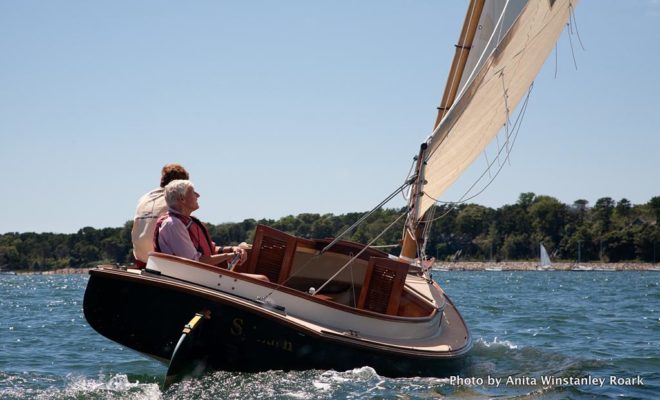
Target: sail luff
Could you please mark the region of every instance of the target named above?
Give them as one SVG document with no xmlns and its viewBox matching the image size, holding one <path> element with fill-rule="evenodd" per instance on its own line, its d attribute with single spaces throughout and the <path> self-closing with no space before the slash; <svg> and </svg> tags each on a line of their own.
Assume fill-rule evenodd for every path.
<svg viewBox="0 0 660 400">
<path fill-rule="evenodd" d="M 460 96 L 463 91 L 475 75 L 483 66 L 488 57 L 501 41 L 503 35 L 508 32 L 515 20 L 520 14 L 528 0 L 496 0 L 485 3 L 478 25 L 478 29 L 472 44 L 472 50 L 466 63 L 465 69 L 468 73 L 464 73 L 460 83 L 457 96 Z"/>
<path fill-rule="evenodd" d="M 434 126 L 434 131 L 446 113 L 450 108 L 455 100 L 472 44 L 482 12 L 485 0 L 471 0 L 467 10 L 462 29 L 456 46 L 456 50 L 445 87 Z M 421 192 L 424 180 L 425 153 L 427 148 L 426 142 L 421 146 L 416 167 L 416 179 L 411 187 L 408 205 L 409 211 L 409 216 L 406 222 L 403 234 L 401 256 L 410 259 L 416 258 L 419 245 L 418 240 L 421 240 L 424 227 L 419 224 L 419 215 L 424 214 L 418 211 L 421 200 Z"/>
<path fill-rule="evenodd" d="M 575 6 L 576 0 L 556 0 L 552 1 L 529 1 L 517 11 L 518 2 L 514 2 L 511 10 L 503 10 L 501 21 L 511 21 L 510 27 L 496 43 L 489 43 L 485 48 L 485 56 L 479 60 L 451 108 L 427 142 L 429 146 L 425 161 L 423 193 L 417 215 L 419 220 L 443 193 L 482 152 L 490 142 L 508 122 L 510 115 L 528 92 L 530 86 L 553 48 L 569 17 L 571 6 Z"/>
<path fill-rule="evenodd" d="M 456 48 L 455 53 L 440 104 L 438 108 L 438 114 L 433 129 L 435 130 L 448 110 L 449 110 L 455 100 L 459 85 L 462 79 L 473 42 L 484 5 L 485 0 L 472 0 L 468 8 L 458 42 L 455 46 Z"/>
</svg>

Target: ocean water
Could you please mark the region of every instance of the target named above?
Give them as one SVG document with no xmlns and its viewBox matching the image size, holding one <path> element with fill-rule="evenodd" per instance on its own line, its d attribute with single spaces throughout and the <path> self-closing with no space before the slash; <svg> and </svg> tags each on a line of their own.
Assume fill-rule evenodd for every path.
<svg viewBox="0 0 660 400">
<path fill-rule="evenodd" d="M 12 276 L 0 274 L 0 399 L 381 399 L 491 398 L 540 399 L 660 399 L 660 272 L 435 272 L 434 276 L 456 303 L 470 326 L 475 343 L 465 370 L 459 375 L 443 379 L 422 377 L 401 379 L 382 378 L 367 366 L 349 371 L 310 370 L 293 372 L 273 371 L 254 374 L 215 372 L 162 389 L 165 366 L 101 337 L 87 325 L 82 312 L 82 299 L 88 275 Z"/>
</svg>

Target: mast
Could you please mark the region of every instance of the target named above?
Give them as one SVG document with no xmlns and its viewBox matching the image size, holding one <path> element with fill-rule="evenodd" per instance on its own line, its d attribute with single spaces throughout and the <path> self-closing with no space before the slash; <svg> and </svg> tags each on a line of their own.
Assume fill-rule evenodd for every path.
<svg viewBox="0 0 660 400">
<path fill-rule="evenodd" d="M 456 97 L 458 87 L 463 75 L 466 63 L 478 28 L 478 24 L 484 7 L 485 0 L 471 0 L 466 15 L 462 30 L 457 44 L 455 45 L 456 49 L 442 99 L 438 108 L 438 114 L 433 129 L 434 130 L 438 127 L 443 117 L 453 104 Z"/>
<path fill-rule="evenodd" d="M 475 36 L 483 9 L 485 0 L 471 0 L 466 15 L 458 43 L 455 45 L 456 50 L 450 70 L 442 99 L 438 108 L 438 114 L 433 127 L 433 132 L 437 128 L 446 113 L 451 107 L 456 97 L 458 87 L 464 72 L 466 62 Z M 423 195 L 425 156 L 427 146 L 424 142 L 420 148 L 420 152 L 417 158 L 415 182 L 412 184 L 408 206 L 409 214 L 405 225 L 401 252 L 400 256 L 405 259 L 416 259 L 418 246 L 423 244 L 423 238 L 424 224 L 419 215 L 419 200 Z"/>
</svg>

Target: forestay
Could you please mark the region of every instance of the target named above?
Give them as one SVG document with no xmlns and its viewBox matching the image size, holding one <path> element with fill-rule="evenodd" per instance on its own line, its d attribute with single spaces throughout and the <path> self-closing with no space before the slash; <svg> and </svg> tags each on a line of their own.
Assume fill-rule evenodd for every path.
<svg viewBox="0 0 660 400">
<path fill-rule="evenodd" d="M 511 0 L 507 1 L 487 1 L 479 23 L 479 27 L 454 104 L 427 141 L 426 164 L 423 178 L 427 183 L 422 187 L 423 193 L 416 217 L 421 218 L 443 193 L 479 155 L 507 122 L 510 114 L 525 95 L 569 19 L 575 0 L 537 0 L 531 1 Z"/>
</svg>

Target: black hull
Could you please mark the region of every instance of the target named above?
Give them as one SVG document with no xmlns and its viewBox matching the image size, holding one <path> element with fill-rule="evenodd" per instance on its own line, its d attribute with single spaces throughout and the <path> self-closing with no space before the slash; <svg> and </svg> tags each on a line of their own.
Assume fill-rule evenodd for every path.
<svg viewBox="0 0 660 400">
<path fill-rule="evenodd" d="M 83 306 L 86 319 L 93 328 L 102 335 L 122 345 L 165 362 L 170 360 L 184 327 L 197 312 L 210 311 L 211 318 L 203 322 L 186 343 L 187 357 L 200 361 L 204 369 L 252 372 L 271 370 L 332 369 L 341 371 L 364 366 L 371 366 L 381 375 L 393 377 L 420 376 L 448 376 L 458 373 L 464 362 L 465 353 L 439 356 L 431 353 L 424 354 L 401 351 L 341 335 L 319 333 L 293 323 L 275 314 L 263 312 L 260 306 L 250 307 L 205 289 L 196 289 L 190 285 L 159 277 L 147 277 L 125 273 L 114 273 L 91 271 Z"/>
</svg>

